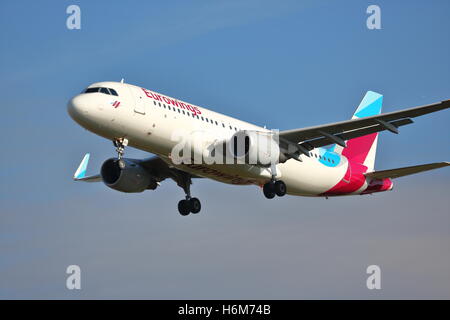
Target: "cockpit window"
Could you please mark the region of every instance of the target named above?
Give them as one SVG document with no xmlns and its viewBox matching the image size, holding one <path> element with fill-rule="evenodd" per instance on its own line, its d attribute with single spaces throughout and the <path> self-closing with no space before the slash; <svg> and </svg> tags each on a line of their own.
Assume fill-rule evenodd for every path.
<svg viewBox="0 0 450 320">
<path fill-rule="evenodd" d="M 92 93 L 99 92 L 104 94 L 118 96 L 117 91 L 111 88 L 101 87 L 91 87 L 93 88 L 88 88 L 83 92 L 86 93 Z"/>
<path fill-rule="evenodd" d="M 85 93 L 91 93 L 98 92 L 100 88 L 96 87 L 94 88 L 87 88 L 85 91 Z"/>
</svg>

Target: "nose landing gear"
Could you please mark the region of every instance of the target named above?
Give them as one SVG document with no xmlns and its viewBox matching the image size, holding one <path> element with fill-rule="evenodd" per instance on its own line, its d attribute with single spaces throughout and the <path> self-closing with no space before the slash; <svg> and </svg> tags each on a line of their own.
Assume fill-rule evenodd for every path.
<svg viewBox="0 0 450 320">
<path fill-rule="evenodd" d="M 128 139 L 124 138 L 117 138 L 113 140 L 113 143 L 116 148 L 117 155 L 118 159 L 118 164 L 121 169 L 124 169 L 125 167 L 125 163 L 122 159 L 124 154 L 125 148 L 128 144 Z"/>
<path fill-rule="evenodd" d="M 125 148 L 128 144 L 128 139 L 124 138 L 117 138 L 113 140 L 113 143 L 116 148 L 116 151 L 118 155 L 118 159 L 120 160 L 123 156 Z"/>
</svg>

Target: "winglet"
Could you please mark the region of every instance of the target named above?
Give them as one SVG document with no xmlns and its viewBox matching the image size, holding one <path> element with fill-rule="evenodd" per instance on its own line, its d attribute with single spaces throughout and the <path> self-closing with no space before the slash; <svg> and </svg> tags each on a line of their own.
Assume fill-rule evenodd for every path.
<svg viewBox="0 0 450 320">
<path fill-rule="evenodd" d="M 73 178 L 75 180 L 83 179 L 86 175 L 87 168 L 89 160 L 90 155 L 88 152 L 84 157 L 74 175 Z"/>
</svg>

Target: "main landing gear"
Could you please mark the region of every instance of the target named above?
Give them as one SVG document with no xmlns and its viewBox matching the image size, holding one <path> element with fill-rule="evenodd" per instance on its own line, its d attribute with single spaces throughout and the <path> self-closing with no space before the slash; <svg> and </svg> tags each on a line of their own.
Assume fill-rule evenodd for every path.
<svg viewBox="0 0 450 320">
<path fill-rule="evenodd" d="M 179 213 L 183 216 L 187 216 L 191 213 L 196 214 L 200 212 L 201 208 L 201 204 L 199 199 L 191 196 L 190 190 L 190 186 L 192 183 L 191 177 L 188 173 L 180 172 L 177 178 L 177 184 L 182 187 L 186 195 L 184 199 L 179 201 L 178 206 Z"/>
<path fill-rule="evenodd" d="M 179 201 L 178 206 L 179 213 L 183 216 L 187 216 L 190 213 L 196 214 L 196 213 L 200 212 L 201 208 L 201 204 L 198 198 L 190 198 L 186 197 L 186 199 L 182 200 Z"/>
<path fill-rule="evenodd" d="M 276 170 L 276 166 L 274 163 L 271 167 L 271 173 L 272 177 L 270 181 L 263 185 L 263 192 L 266 198 L 271 199 L 275 197 L 275 195 L 281 197 L 285 195 L 287 191 L 286 184 L 281 180 L 276 180 L 276 176 L 277 174 Z"/>
<path fill-rule="evenodd" d="M 275 181 L 274 179 L 263 185 L 263 192 L 266 198 L 271 199 L 275 197 L 275 195 L 281 197 L 285 195 L 287 190 L 286 188 L 286 184 L 281 180 Z"/>
</svg>

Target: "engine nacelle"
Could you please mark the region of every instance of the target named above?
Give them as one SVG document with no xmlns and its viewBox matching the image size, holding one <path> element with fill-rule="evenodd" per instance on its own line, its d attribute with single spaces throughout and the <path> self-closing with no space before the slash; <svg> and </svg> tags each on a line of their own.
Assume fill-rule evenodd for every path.
<svg viewBox="0 0 450 320">
<path fill-rule="evenodd" d="M 136 160 L 124 159 L 119 160 L 116 158 L 110 158 L 103 163 L 101 169 L 101 176 L 104 183 L 109 187 L 116 190 L 127 193 L 136 193 L 144 191 L 146 189 L 154 189 L 157 187 L 157 183 L 152 177 Z"/>
<path fill-rule="evenodd" d="M 237 131 L 226 144 L 227 152 L 231 153 L 232 157 L 236 159 L 238 163 L 255 164 L 255 165 L 270 166 L 272 163 L 285 162 L 284 155 L 280 151 L 279 145 L 275 138 L 273 132 L 248 131 Z"/>
</svg>

